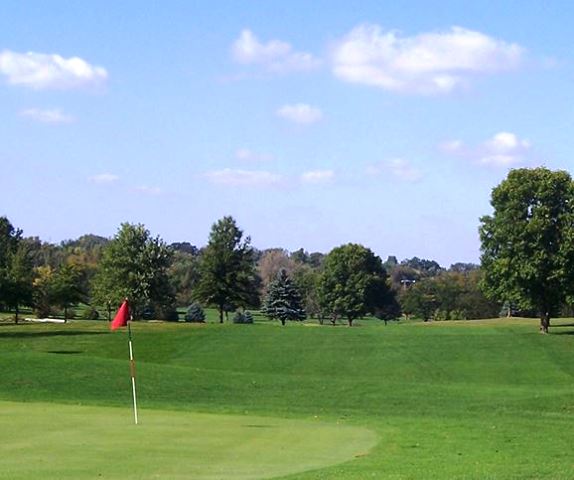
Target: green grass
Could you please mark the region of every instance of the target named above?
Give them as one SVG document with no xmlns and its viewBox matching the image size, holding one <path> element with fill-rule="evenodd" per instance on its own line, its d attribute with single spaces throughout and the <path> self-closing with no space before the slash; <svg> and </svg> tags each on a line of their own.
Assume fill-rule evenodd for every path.
<svg viewBox="0 0 574 480">
<path fill-rule="evenodd" d="M 538 335 L 536 320 L 505 320 L 383 325 L 375 321 L 363 321 L 355 328 L 288 324 L 286 328 L 270 323 L 240 325 L 139 323 L 133 326 L 142 426 L 131 427 L 130 395 L 125 332 L 108 333 L 106 323 L 74 321 L 66 325 L 0 325 L 0 400 L 17 403 L 0 403 L 0 465 L 0 478 L 66 478 L 64 472 L 76 472 L 68 478 L 95 478 L 99 468 L 104 478 L 128 478 L 124 463 L 105 453 L 105 448 L 124 447 L 155 467 L 143 467 L 133 478 L 180 478 L 262 478 L 277 477 L 302 480 L 383 478 L 394 479 L 574 479 L 574 467 L 569 450 L 574 440 L 574 327 L 565 319 L 546 336 Z M 78 451 L 83 444 L 91 452 L 89 473 L 83 473 L 69 454 L 43 473 L 26 460 L 33 447 L 8 450 L 12 435 L 30 441 L 55 427 L 31 421 L 38 411 L 47 411 L 50 422 L 62 423 L 59 433 L 68 443 L 59 452 Z M 201 418 L 212 419 L 215 430 L 230 433 L 206 437 L 209 428 L 195 430 L 191 426 Z M 245 424 L 277 424 L 277 433 L 263 428 L 240 428 Z M 81 405 L 90 407 L 69 416 L 66 409 Z M 256 443 L 254 448 L 233 449 L 243 441 Z M 20 476 L 3 476 L 9 467 Z M 97 426 L 97 436 L 84 433 Z M 278 432 L 285 425 L 284 441 Z"/>
</svg>

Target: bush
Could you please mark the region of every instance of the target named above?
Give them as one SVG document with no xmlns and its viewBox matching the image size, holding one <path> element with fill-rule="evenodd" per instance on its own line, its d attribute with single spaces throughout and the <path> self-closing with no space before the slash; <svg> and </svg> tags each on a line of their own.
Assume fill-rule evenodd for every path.
<svg viewBox="0 0 574 480">
<path fill-rule="evenodd" d="M 176 309 L 172 306 L 163 306 L 157 309 L 157 319 L 166 321 L 177 322 L 179 321 L 179 315 Z"/>
<path fill-rule="evenodd" d="M 84 311 L 83 316 L 82 314 L 83 319 L 92 320 L 98 320 L 100 315 L 97 309 L 93 307 L 90 307 Z"/>
<path fill-rule="evenodd" d="M 252 312 L 246 311 L 243 312 L 237 311 L 234 316 L 233 319 L 233 323 L 236 324 L 253 324 L 253 317 L 251 313 Z"/>
<path fill-rule="evenodd" d="M 205 314 L 201 306 L 197 303 L 194 303 L 189 306 L 186 314 L 184 318 L 186 322 L 203 323 L 205 322 Z"/>
</svg>

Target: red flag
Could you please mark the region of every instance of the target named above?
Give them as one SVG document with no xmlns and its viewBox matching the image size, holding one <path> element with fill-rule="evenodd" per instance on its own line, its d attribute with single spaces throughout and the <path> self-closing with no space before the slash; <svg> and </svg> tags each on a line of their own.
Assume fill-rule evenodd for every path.
<svg viewBox="0 0 574 480">
<path fill-rule="evenodd" d="M 126 298 L 118 310 L 112 322 L 111 321 L 110 329 L 113 330 L 126 326 L 128 321 L 130 317 L 129 310 L 128 300 Z"/>
</svg>

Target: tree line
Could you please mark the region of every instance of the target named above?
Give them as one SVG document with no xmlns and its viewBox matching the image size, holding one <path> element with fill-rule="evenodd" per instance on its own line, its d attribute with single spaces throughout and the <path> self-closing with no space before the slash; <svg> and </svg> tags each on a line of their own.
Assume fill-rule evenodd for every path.
<svg viewBox="0 0 574 480">
<path fill-rule="evenodd" d="M 5 217 L 0 217 L 0 309 L 14 313 L 14 320 L 18 321 L 22 307 L 31 307 L 40 318 L 62 312 L 65 320 L 71 315 L 73 307 L 80 303 L 90 305 L 86 317 L 97 318 L 102 308 L 110 316 L 124 298 L 130 298 L 134 319 L 151 318 L 178 321 L 177 307 L 190 306 L 186 320 L 201 321 L 204 317 L 202 307 L 216 307 L 221 323 L 232 313 L 238 323 L 250 323 L 253 308 L 282 323 L 314 318 L 321 323 L 352 322 L 367 315 L 386 321 L 405 316 L 415 316 L 426 321 L 484 318 L 516 314 L 540 317 L 542 331 L 547 333 L 551 317 L 570 310 L 574 293 L 574 187 L 568 172 L 539 169 L 514 169 L 492 192 L 493 213 L 480 218 L 481 264 L 456 263 L 446 269 L 435 261 L 415 257 L 399 261 L 392 255 L 384 261 L 365 246 L 351 243 L 337 247 L 326 254 L 300 249 L 291 253 L 281 248 L 257 250 L 232 217 L 224 217 L 213 224 L 206 246 L 199 248 L 187 242 L 167 244 L 158 236 L 154 236 L 142 225 L 122 224 L 112 239 L 89 234 L 57 245 L 43 242 L 36 237 L 27 237 Z"/>
</svg>

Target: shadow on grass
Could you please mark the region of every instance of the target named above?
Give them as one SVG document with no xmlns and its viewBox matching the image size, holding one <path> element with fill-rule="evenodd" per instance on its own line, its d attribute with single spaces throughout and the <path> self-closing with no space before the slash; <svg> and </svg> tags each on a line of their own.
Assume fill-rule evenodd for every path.
<svg viewBox="0 0 574 480">
<path fill-rule="evenodd" d="M 567 324 L 559 324 L 551 325 L 551 328 L 568 327 L 574 327 L 574 323 L 569 323 Z"/>
<path fill-rule="evenodd" d="M 555 327 L 551 327 L 551 329 L 549 333 L 552 335 L 574 335 L 574 330 L 562 331 L 552 331 L 553 328 L 555 328 Z"/>
<path fill-rule="evenodd" d="M 51 350 L 53 351 L 49 351 L 46 353 L 59 354 L 67 355 L 74 354 L 80 354 L 84 352 L 77 350 Z"/>
<path fill-rule="evenodd" d="M 102 332 L 97 331 L 93 332 L 79 331 L 65 331 L 59 330 L 57 331 L 51 331 L 29 332 L 0 332 L 0 338 L 39 338 L 43 337 L 72 336 L 99 335 L 104 335 L 110 333 L 102 331 Z"/>
</svg>

